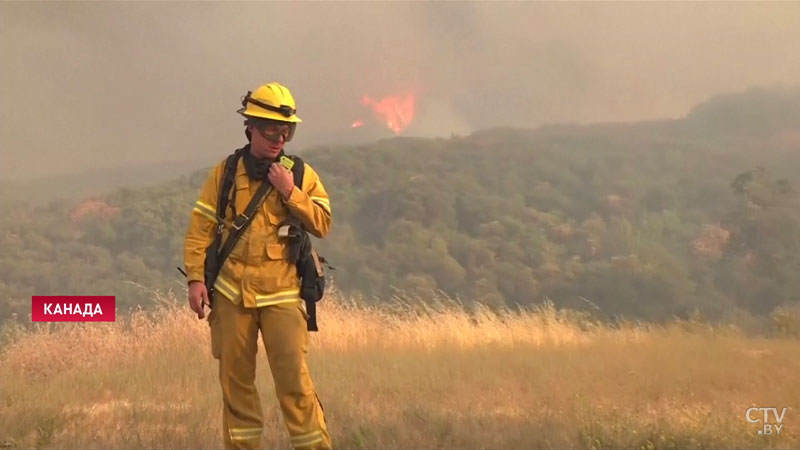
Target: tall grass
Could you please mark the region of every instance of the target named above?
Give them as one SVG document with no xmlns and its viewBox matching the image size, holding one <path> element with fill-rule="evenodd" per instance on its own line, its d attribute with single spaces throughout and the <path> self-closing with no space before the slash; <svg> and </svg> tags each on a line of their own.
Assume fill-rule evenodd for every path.
<svg viewBox="0 0 800 450">
<path fill-rule="evenodd" d="M 435 299 L 429 304 L 405 299 L 378 306 L 333 295 L 319 305 L 320 333 L 312 334 L 311 368 L 337 448 L 612 448 L 800 448 L 800 341 L 791 338 L 749 338 L 728 327 L 716 328 L 694 320 L 661 325 L 631 323 L 612 326 L 546 305 L 530 311 L 495 311 L 467 308 L 446 299 Z M 221 448 L 221 404 L 215 360 L 210 355 L 208 325 L 171 296 L 158 296 L 156 309 L 135 311 L 114 323 L 60 324 L 6 327 L 0 365 L 0 443 L 10 448 Z M 264 349 L 260 349 L 258 386 L 265 406 L 265 446 L 288 448 L 288 438 L 273 395 Z M 745 422 L 745 412 L 750 406 L 789 407 L 781 436 L 758 436 L 756 425 Z"/>
</svg>

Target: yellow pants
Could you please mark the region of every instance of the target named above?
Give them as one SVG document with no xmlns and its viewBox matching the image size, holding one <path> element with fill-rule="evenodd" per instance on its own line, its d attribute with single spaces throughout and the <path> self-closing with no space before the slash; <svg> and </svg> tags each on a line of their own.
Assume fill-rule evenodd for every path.
<svg viewBox="0 0 800 450">
<path fill-rule="evenodd" d="M 263 417 L 260 399 L 255 385 L 256 363 L 259 329 L 261 334 L 275 385 L 275 390 L 294 449 L 331 449 L 332 445 L 325 421 L 322 406 L 316 394 L 306 361 L 308 346 L 307 316 L 300 302 L 274 305 L 258 308 L 244 308 L 242 303 L 235 305 L 225 297 L 215 295 L 209 321 L 213 356 L 219 360 L 219 375 L 223 396 L 223 434 L 226 448 L 260 448 L 263 429 Z"/>
</svg>

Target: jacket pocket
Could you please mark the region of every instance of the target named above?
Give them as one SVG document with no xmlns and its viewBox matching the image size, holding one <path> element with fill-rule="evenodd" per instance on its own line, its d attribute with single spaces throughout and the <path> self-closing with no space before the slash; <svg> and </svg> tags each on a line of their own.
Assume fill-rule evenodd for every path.
<svg viewBox="0 0 800 450">
<path fill-rule="evenodd" d="M 253 284 L 256 286 L 257 294 L 271 294 L 299 287 L 299 282 L 294 265 L 290 264 L 287 259 L 288 252 L 288 248 L 281 243 L 267 242 L 264 248 L 265 260 L 257 275 L 257 281 Z"/>
<path fill-rule="evenodd" d="M 286 260 L 288 252 L 288 248 L 284 245 L 279 243 L 266 243 L 266 251 L 267 259 L 273 261 Z"/>
</svg>

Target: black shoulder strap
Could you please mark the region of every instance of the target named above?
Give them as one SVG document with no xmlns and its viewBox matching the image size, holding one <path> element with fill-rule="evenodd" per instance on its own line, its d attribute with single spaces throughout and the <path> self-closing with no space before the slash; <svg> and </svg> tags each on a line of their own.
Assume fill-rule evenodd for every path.
<svg viewBox="0 0 800 450">
<path fill-rule="evenodd" d="M 235 181 L 235 176 L 239 160 L 248 147 L 244 147 L 237 150 L 226 158 L 223 174 L 223 178 L 221 183 L 217 205 L 217 214 L 220 225 L 223 225 L 226 214 L 227 206 L 230 199 L 231 203 L 232 216 L 236 217 L 235 195 L 231 200 L 230 193 Z"/>
<path fill-rule="evenodd" d="M 293 174 L 295 186 L 302 190 L 303 179 L 304 175 L 305 163 L 299 156 L 293 155 L 289 157 L 295 162 L 291 170 Z"/>
</svg>

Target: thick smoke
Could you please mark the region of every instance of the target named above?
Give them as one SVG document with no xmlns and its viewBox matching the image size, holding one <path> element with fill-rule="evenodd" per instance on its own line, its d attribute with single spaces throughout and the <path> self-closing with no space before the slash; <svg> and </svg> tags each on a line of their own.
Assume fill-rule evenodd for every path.
<svg viewBox="0 0 800 450">
<path fill-rule="evenodd" d="M 744 89 L 752 85 L 800 84 L 800 3 L 556 4 L 486 3 L 99 3 L 0 3 L 0 179 L 33 177 L 86 169 L 186 160 L 187 170 L 215 161 L 243 141 L 240 118 L 235 114 L 240 96 L 264 82 L 277 79 L 294 90 L 303 120 L 293 148 L 346 141 L 353 136 L 352 120 L 370 117 L 360 102 L 364 94 L 377 97 L 414 88 L 418 93 L 416 120 L 407 134 L 445 136 L 498 125 L 534 126 L 546 123 L 632 120 L 683 116 L 693 105 L 714 94 Z"/>
</svg>

